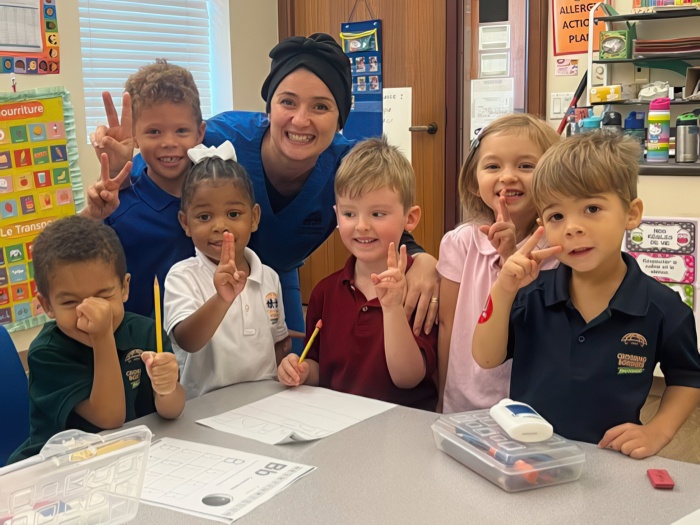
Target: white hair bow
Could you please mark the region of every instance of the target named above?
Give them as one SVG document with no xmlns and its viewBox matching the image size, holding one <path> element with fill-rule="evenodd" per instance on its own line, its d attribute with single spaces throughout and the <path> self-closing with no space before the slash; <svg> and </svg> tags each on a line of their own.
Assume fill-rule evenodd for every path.
<svg viewBox="0 0 700 525">
<path fill-rule="evenodd" d="M 213 146 L 207 147 L 202 144 L 200 144 L 188 150 L 188 156 L 193 163 L 196 164 L 207 158 L 218 157 L 225 161 L 230 160 L 236 161 L 237 159 L 236 153 L 234 147 L 231 142 L 227 140 L 218 147 Z"/>
</svg>

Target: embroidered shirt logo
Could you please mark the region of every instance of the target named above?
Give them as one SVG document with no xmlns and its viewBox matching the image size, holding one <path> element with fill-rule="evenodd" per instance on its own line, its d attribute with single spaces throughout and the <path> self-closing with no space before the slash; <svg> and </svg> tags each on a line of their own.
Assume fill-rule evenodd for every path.
<svg viewBox="0 0 700 525">
<path fill-rule="evenodd" d="M 628 333 L 622 337 L 621 342 L 627 345 L 631 345 L 638 346 L 643 348 L 648 345 L 646 338 L 640 334 L 636 333 Z"/>
<path fill-rule="evenodd" d="M 141 372 L 140 363 L 138 367 L 124 372 L 129 381 L 132 389 L 136 389 L 140 384 Z M 136 349 L 129 352 L 124 359 L 125 363 L 129 364 L 137 360 L 141 362 L 141 355 L 144 351 L 140 349 Z"/>
<path fill-rule="evenodd" d="M 635 355 L 633 354 L 619 353 L 617 354 L 618 362 L 618 375 L 631 374 L 640 374 L 644 372 L 644 367 L 648 357 Z"/>
<path fill-rule="evenodd" d="M 141 360 L 141 355 L 143 352 L 143 350 L 137 349 L 131 351 L 126 355 L 125 360 L 126 363 L 130 363 L 135 360 L 137 359 Z"/>
<path fill-rule="evenodd" d="M 265 300 L 265 304 L 270 321 L 273 325 L 277 323 L 279 319 L 279 304 L 277 296 L 275 292 L 271 292 L 266 295 Z"/>
</svg>

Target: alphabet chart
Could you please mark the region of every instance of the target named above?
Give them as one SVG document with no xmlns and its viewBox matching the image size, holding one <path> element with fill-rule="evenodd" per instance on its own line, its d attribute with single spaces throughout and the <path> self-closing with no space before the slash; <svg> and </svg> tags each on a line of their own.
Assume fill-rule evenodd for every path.
<svg viewBox="0 0 700 525">
<path fill-rule="evenodd" d="M 222 431 L 270 444 L 280 444 L 321 439 L 392 408 L 394 404 L 317 387 L 302 385 L 276 394 L 219 415 L 199 420 L 197 423 Z"/>
<path fill-rule="evenodd" d="M 37 299 L 32 259 L 32 244 L 37 235 L 55 219 L 75 214 L 77 201 L 82 202 L 82 190 L 77 198 L 74 192 L 80 181 L 73 114 L 67 92 L 61 88 L 43 88 L 45 89 L 13 93 L 0 93 L 0 217 L 2 221 L 0 225 L 0 322 L 10 331 L 26 328 L 45 322 L 46 318 Z"/>
<path fill-rule="evenodd" d="M 280 460 L 227 448 L 212 446 L 170 438 L 164 438 L 151 444 L 141 499 L 145 503 L 168 508 L 200 517 L 231 523 L 274 496 L 305 475 L 313 471 L 315 467 Z"/>
</svg>

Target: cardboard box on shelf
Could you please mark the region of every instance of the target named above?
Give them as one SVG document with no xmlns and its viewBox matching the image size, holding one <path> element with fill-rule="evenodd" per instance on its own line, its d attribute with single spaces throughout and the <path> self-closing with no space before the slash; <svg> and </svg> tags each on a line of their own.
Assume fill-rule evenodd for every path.
<svg viewBox="0 0 700 525">
<path fill-rule="evenodd" d="M 696 100 L 700 100 L 700 66 L 696 66 L 694 67 L 689 67 L 686 71 L 686 81 L 684 94 L 686 99 Z"/>
</svg>

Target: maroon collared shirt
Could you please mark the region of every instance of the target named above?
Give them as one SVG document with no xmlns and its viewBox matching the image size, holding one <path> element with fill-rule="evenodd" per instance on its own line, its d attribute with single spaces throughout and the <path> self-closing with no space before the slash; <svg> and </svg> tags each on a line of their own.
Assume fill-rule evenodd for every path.
<svg viewBox="0 0 700 525">
<path fill-rule="evenodd" d="M 415 339 L 423 355 L 426 366 L 426 375 L 416 387 L 408 389 L 397 388 L 391 380 L 385 356 L 382 308 L 377 298 L 368 301 L 360 290 L 354 287 L 354 270 L 356 259 L 351 255 L 343 268 L 322 280 L 313 290 L 309 302 L 306 317 L 306 341 L 310 337 L 318 320 L 323 319 L 323 326 L 307 357 L 319 363 L 319 386 L 339 391 L 359 395 L 415 408 L 434 410 L 437 399 L 436 387 L 432 378 L 436 368 L 437 336 L 437 326 L 427 335 L 422 332 Z M 412 258 L 408 257 L 407 272 L 412 264 Z"/>
</svg>

